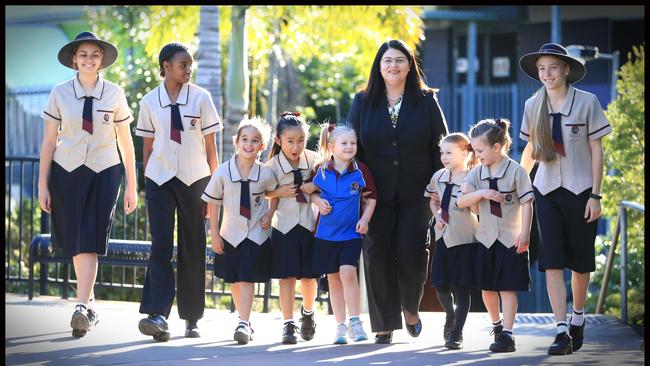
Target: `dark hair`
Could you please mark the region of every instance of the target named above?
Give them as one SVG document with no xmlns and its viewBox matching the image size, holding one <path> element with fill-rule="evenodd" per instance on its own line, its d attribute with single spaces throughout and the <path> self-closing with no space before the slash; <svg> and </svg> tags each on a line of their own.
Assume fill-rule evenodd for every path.
<svg viewBox="0 0 650 366">
<path fill-rule="evenodd" d="M 477 138 L 484 135 L 489 145 L 492 146 L 497 143 L 501 144 L 504 148 L 506 153 L 507 153 L 512 142 L 508 131 L 510 126 L 510 120 L 498 118 L 496 119 L 485 119 L 480 121 L 475 125 L 471 127 L 469 134 L 471 138 Z"/>
<path fill-rule="evenodd" d="M 288 128 L 301 128 L 305 133 L 305 138 L 309 137 L 308 130 L 309 128 L 305 121 L 300 117 L 300 112 L 290 112 L 286 111 L 281 114 L 275 129 L 275 137 L 280 138 L 284 130 Z M 279 154 L 281 150 L 281 146 L 274 141 L 270 152 L 267 157 L 267 161 L 272 159 L 274 156 Z"/>
<path fill-rule="evenodd" d="M 160 76 L 165 78 L 165 71 L 163 65 L 163 61 L 168 61 L 178 52 L 186 52 L 189 54 L 188 48 L 184 44 L 177 42 L 172 42 L 163 46 L 159 54 L 159 58 Z"/>
<path fill-rule="evenodd" d="M 410 47 L 403 40 L 390 40 L 383 43 L 378 50 L 373 62 L 367 85 L 362 91 L 370 102 L 375 106 L 384 101 L 386 91 L 380 69 L 381 59 L 386 51 L 391 48 L 400 51 L 407 57 L 409 64 L 409 71 L 407 75 L 405 87 L 405 92 L 412 93 L 419 93 L 423 95 L 427 92 L 434 90 L 425 85 L 424 76 L 417 59 Z"/>
<path fill-rule="evenodd" d="M 79 43 L 73 47 L 72 51 L 72 55 L 76 55 L 77 52 L 81 45 L 87 43 L 97 45 L 95 46 L 99 47 L 103 59 L 103 56 L 105 52 L 104 48 L 98 43 L 96 42 L 89 41 L 87 42 L 83 42 Z M 78 65 L 73 60 L 72 65 L 74 70 L 79 70 Z"/>
</svg>

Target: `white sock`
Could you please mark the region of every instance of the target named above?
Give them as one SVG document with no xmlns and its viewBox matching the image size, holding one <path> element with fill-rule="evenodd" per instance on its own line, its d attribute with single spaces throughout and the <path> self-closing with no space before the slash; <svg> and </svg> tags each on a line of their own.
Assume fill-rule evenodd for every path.
<svg viewBox="0 0 650 366">
<path fill-rule="evenodd" d="M 285 326 L 287 323 L 294 323 L 294 319 L 288 319 L 284 321 Z"/>
<path fill-rule="evenodd" d="M 570 322 L 572 325 L 581 326 L 584 324 L 584 309 L 577 309 L 574 307 Z"/>
<path fill-rule="evenodd" d="M 492 326 L 495 327 L 503 324 L 503 323 L 502 319 L 500 319 L 496 322 L 492 322 Z"/>
<path fill-rule="evenodd" d="M 94 310 L 94 302 L 95 304 L 94 298 L 90 298 L 88 303 L 87 308 L 90 309 Z"/>
<path fill-rule="evenodd" d="M 503 331 L 503 333 L 508 335 L 512 338 L 514 338 L 513 328 L 509 329 L 504 328 Z"/>
<path fill-rule="evenodd" d="M 243 324 L 247 326 L 251 326 L 250 325 L 249 321 L 244 320 L 240 319 L 239 322 L 239 324 Z"/>
<path fill-rule="evenodd" d="M 313 313 L 313 309 L 307 310 L 304 306 L 303 304 L 302 308 L 302 312 L 306 315 L 311 315 Z"/>
<path fill-rule="evenodd" d="M 568 327 L 566 321 L 559 321 L 561 322 L 557 322 L 557 330 L 556 334 L 567 333 L 568 335 Z"/>
</svg>

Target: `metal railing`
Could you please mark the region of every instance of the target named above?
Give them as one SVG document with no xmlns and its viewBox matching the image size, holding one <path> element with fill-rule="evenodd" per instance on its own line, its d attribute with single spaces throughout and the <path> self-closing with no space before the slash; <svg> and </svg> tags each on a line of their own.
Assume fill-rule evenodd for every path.
<svg viewBox="0 0 650 366">
<path fill-rule="evenodd" d="M 38 201 L 38 179 L 39 159 L 34 157 L 24 157 L 6 156 L 5 164 L 5 283 L 28 285 L 29 244 L 36 233 L 50 233 L 49 214 L 41 211 Z M 110 238 L 148 241 L 150 237 L 146 202 L 142 191 L 139 192 L 139 200 L 144 203 L 128 216 L 120 209 L 123 205 L 124 180 L 123 180 Z M 134 291 L 141 291 L 143 285 L 145 268 L 135 266 L 105 265 L 100 263 L 95 286 L 99 288 L 117 288 Z M 56 263 L 52 269 L 47 263 L 40 263 L 39 291 L 40 295 L 49 295 L 49 284 L 59 286 L 62 298 L 68 298 L 71 287 L 76 285 L 76 280 L 70 276 L 74 275 L 70 261 L 63 263 Z M 215 298 L 232 295 L 222 279 L 213 277 L 211 268 L 206 268 L 206 294 Z M 279 299 L 279 293 L 272 290 L 277 288 L 277 280 L 271 280 L 265 287 L 263 283 L 256 284 L 255 298 L 261 298 L 264 312 L 269 311 L 269 300 Z M 136 174 L 142 183 L 144 175 L 141 162 L 136 164 Z M 327 296 L 321 296 L 319 290 L 318 303 L 328 302 Z M 296 299 L 302 299 L 297 294 Z"/>
<path fill-rule="evenodd" d="M 638 203 L 627 201 L 620 201 L 619 206 L 618 213 L 612 239 L 611 247 L 607 258 L 606 265 L 600 292 L 597 303 L 595 314 L 602 314 L 606 296 L 607 288 L 614 260 L 619 234 L 621 238 L 620 263 L 620 280 L 621 314 L 621 320 L 626 324 L 628 319 L 628 309 L 627 292 L 628 288 L 627 281 L 627 209 L 632 209 L 640 212 L 644 215 L 644 207 Z"/>
</svg>

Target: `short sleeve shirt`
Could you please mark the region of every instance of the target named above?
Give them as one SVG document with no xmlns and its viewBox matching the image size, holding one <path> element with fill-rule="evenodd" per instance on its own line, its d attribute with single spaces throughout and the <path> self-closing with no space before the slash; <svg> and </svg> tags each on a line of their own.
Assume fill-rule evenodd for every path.
<svg viewBox="0 0 650 366">
<path fill-rule="evenodd" d="M 356 225 L 362 213 L 362 192 L 371 192 L 366 198 L 376 199 L 376 190 L 373 178 L 369 170 L 363 163 L 356 161 L 351 162 L 347 169 L 342 174 L 335 170 L 333 162 L 329 161 L 325 167 L 318 167 L 312 182 L 321 190 L 321 197 L 329 202 L 332 209 L 329 214 L 319 216 L 315 234 L 316 238 L 332 241 L 344 241 L 362 238 L 362 235 L 356 232 Z"/>
<path fill-rule="evenodd" d="M 219 231 L 222 238 L 235 247 L 247 238 L 259 245 L 263 244 L 269 237 L 269 230 L 261 228 L 261 219 L 268 211 L 268 204 L 264 192 L 274 190 L 277 186 L 275 177 L 270 169 L 258 161 L 255 162 L 248 176 L 250 197 L 251 219 L 248 219 L 240 214 L 241 181 L 243 180 L 236 165 L 236 154 L 231 159 L 220 165 L 215 171 L 201 197 L 203 201 L 223 206 L 223 217 Z"/>
<path fill-rule="evenodd" d="M 89 96 L 93 97 L 92 104 L 92 116 L 93 134 L 82 129 L 82 118 L 86 95 L 78 80 L 78 76 L 70 80 L 56 85 L 51 92 L 46 106 L 41 115 L 45 122 L 57 124 L 59 128 L 53 160 L 67 171 L 72 171 L 84 164 L 93 171 L 98 172 L 120 163 L 116 142 L 117 138 L 116 128 L 128 128 L 129 124 L 134 120 L 130 110 L 123 90 L 117 85 L 106 80 L 99 76 L 94 90 Z"/>
<path fill-rule="evenodd" d="M 569 86 L 565 102 L 561 110 L 562 126 L 562 135 L 566 156 L 557 155 L 558 159 L 549 162 L 540 160 L 533 184 L 543 196 L 560 187 L 564 187 L 576 195 L 593 186 L 591 162 L 592 160 L 589 142 L 601 138 L 613 131 L 601 107 L 597 98 L 594 94 Z M 529 141 L 533 114 L 534 96 L 526 101 L 523 119 L 519 137 L 525 141 Z M 549 102 L 549 123 L 552 129 L 552 111 Z"/>
<path fill-rule="evenodd" d="M 478 221 L 476 215 L 474 215 L 469 207 L 459 208 L 455 203 L 462 194 L 460 186 L 451 181 L 451 172 L 444 168 L 437 171 L 432 177 L 430 183 L 426 186 L 424 194 L 427 197 L 431 197 L 432 193 L 437 192 L 441 200 L 442 200 L 447 184 L 451 184 L 452 188 L 448 210 L 449 214 L 449 222 L 445 225 L 443 229 L 434 228 L 435 232 L 435 239 L 438 240 L 443 237 L 446 247 L 450 247 L 475 242 L 475 234 L 478 227 Z"/>
<path fill-rule="evenodd" d="M 311 207 L 310 195 L 304 194 L 307 203 L 298 202 L 295 197 L 282 197 L 278 199 L 278 205 L 276 210 L 272 219 L 272 227 L 286 234 L 298 224 L 310 231 L 314 231 L 315 223 L 315 217 Z M 294 183 L 294 176 L 293 169 L 291 164 L 282 151 L 281 151 L 265 164 L 273 173 L 277 180 L 278 186 Z M 311 182 L 311 172 L 320 154 L 313 151 L 305 149 L 301 155 L 297 168 L 302 176 L 303 182 Z"/>
<path fill-rule="evenodd" d="M 208 91 L 192 83 L 187 83 L 183 85 L 176 102 L 179 106 L 183 128 L 181 132 L 181 145 L 171 139 L 171 102 L 163 82 L 157 87 L 145 95 L 140 103 L 140 109 L 136 131 L 136 135 L 153 138 L 153 150 L 146 166 L 145 176 L 153 180 L 156 184 L 161 185 L 174 177 L 176 177 L 188 186 L 200 179 L 210 175 L 210 171 L 207 158 L 204 136 L 223 129 L 221 121 Z"/>
<path fill-rule="evenodd" d="M 479 224 L 476 234 L 476 239 L 489 249 L 498 239 L 505 247 L 509 248 L 513 246 L 522 229 L 522 212 L 521 205 L 533 199 L 534 196 L 529 176 L 525 169 L 509 157 L 505 157 L 500 163 L 494 178 L 498 178 L 497 183 L 498 191 L 504 195 L 504 201 L 500 203 L 502 218 L 490 213 L 490 201 L 483 199 L 479 202 Z M 489 182 L 488 178 L 492 178 L 488 167 L 480 164 L 467 174 L 465 182 L 476 190 L 489 189 Z"/>
</svg>

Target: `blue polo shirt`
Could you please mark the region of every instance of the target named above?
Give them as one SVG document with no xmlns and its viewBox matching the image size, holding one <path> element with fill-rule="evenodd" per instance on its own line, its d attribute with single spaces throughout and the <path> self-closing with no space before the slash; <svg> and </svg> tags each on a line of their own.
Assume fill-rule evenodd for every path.
<svg viewBox="0 0 650 366">
<path fill-rule="evenodd" d="M 362 192 L 370 191 L 368 198 L 376 199 L 376 190 L 372 176 L 368 168 L 363 164 L 354 160 L 342 174 L 335 170 L 332 160 L 323 167 L 318 167 L 312 182 L 321 190 L 321 198 L 327 200 L 333 209 L 328 215 L 320 215 L 316 225 L 315 238 L 331 241 L 344 241 L 362 238 L 362 235 L 356 232 L 356 225 L 361 215 Z"/>
</svg>

